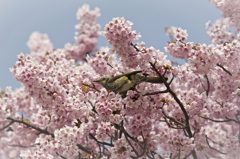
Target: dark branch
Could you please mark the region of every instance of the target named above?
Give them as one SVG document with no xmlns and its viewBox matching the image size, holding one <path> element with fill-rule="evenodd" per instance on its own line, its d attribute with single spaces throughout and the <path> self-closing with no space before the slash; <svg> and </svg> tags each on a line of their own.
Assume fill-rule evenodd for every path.
<svg viewBox="0 0 240 159">
<path fill-rule="evenodd" d="M 183 157 L 183 159 L 187 159 L 191 154 L 191 151 L 190 153 Z"/>
<path fill-rule="evenodd" d="M 181 125 L 183 127 L 179 129 L 185 129 L 186 127 L 184 124 L 169 116 L 162 110 L 162 112 L 166 118 L 171 120 L 172 121 L 177 125 Z M 166 120 L 165 119 L 165 121 L 166 121 Z"/>
<path fill-rule="evenodd" d="M 227 120 L 217 120 L 205 117 L 201 116 L 198 117 L 200 117 L 204 119 L 205 119 L 215 122 L 228 122 L 232 121 L 237 123 L 240 124 L 240 121 L 234 120 L 235 119 L 230 119 L 226 117 Z"/>
<path fill-rule="evenodd" d="M 8 145 L 12 147 L 16 147 L 25 148 L 34 147 L 41 144 L 37 143 L 37 144 L 29 145 L 30 146 L 17 145 Z"/>
<path fill-rule="evenodd" d="M 98 141 L 94 136 L 95 135 L 89 134 L 90 137 L 98 143 L 104 145 L 110 146 L 113 147 L 114 145 L 110 143 Z"/>
<path fill-rule="evenodd" d="M 130 45 L 134 47 L 134 49 L 138 52 L 140 52 L 140 50 L 136 47 L 137 46 L 131 43 Z"/>
<path fill-rule="evenodd" d="M 107 62 L 107 65 L 111 67 L 112 69 L 113 67 L 113 66 Z"/>
<path fill-rule="evenodd" d="M 189 120 L 189 116 L 184 106 L 180 100 L 175 93 L 171 90 L 170 85 L 166 80 L 163 80 L 163 82 L 167 89 L 165 90 L 169 91 L 167 92 L 171 94 L 174 99 L 178 104 L 182 111 L 185 117 L 185 119 L 186 125 L 185 123 L 186 128 L 185 128 L 188 134 L 188 137 L 191 138 L 193 137 L 193 135 L 191 131 Z M 160 78 L 164 78 L 163 77 L 160 72 L 159 72 L 155 66 L 155 62 L 154 64 L 151 62 L 149 62 L 152 67 L 152 68 L 157 74 Z M 194 150 L 192 150 L 191 153 L 193 158 L 196 159 L 197 159 L 196 151 Z"/>
<path fill-rule="evenodd" d="M 25 125 L 26 125 L 26 126 L 38 131 L 38 132 L 43 134 L 50 135 L 54 138 L 54 134 L 51 133 L 46 130 L 44 130 L 35 126 L 28 123 L 22 120 L 12 119 L 14 118 L 8 117 L 7 119 L 12 121 L 13 122 L 21 123 Z"/>
<path fill-rule="evenodd" d="M 11 122 L 2 128 L 0 128 L 0 132 L 1 131 L 7 128 L 13 124 L 14 122 L 15 121 L 11 121 Z"/>
<path fill-rule="evenodd" d="M 214 150 L 222 154 L 226 155 L 226 153 L 224 153 L 214 148 L 210 145 L 208 139 L 210 139 L 206 136 L 208 135 L 205 135 L 206 141 L 210 149 L 211 148 L 213 150 Z"/>
<path fill-rule="evenodd" d="M 136 158 L 136 159 L 141 157 L 143 156 L 145 152 L 146 146 L 146 141 L 144 141 L 144 145 L 145 144 L 143 147 L 141 144 L 137 139 L 132 139 L 134 138 L 130 136 L 124 128 L 123 123 L 122 121 L 121 123 L 120 128 L 124 135 L 124 136 L 129 144 L 136 155 L 138 157 L 130 156 L 134 159 Z M 138 142 L 138 144 L 143 150 L 143 151 L 140 155 L 138 152 L 134 147 L 129 139 L 129 138 L 136 142 L 137 144 Z"/>
<path fill-rule="evenodd" d="M 210 83 L 208 78 L 206 74 L 203 76 L 205 77 L 207 81 L 207 85 L 206 94 L 208 97 L 210 88 Z"/>
<path fill-rule="evenodd" d="M 139 156 L 138 152 L 137 152 L 129 140 L 126 134 L 124 132 L 124 135 L 128 143 L 129 144 L 136 155 Z M 133 158 L 135 158 L 134 156 Z"/>
<path fill-rule="evenodd" d="M 89 99 L 88 101 L 92 107 L 92 111 L 96 113 L 97 114 L 98 114 L 95 107 Z"/>
<path fill-rule="evenodd" d="M 141 147 L 143 151 L 142 152 L 138 157 L 139 157 L 143 156 L 146 152 L 147 148 L 147 140 L 145 139 L 143 134 L 142 133 L 141 131 L 141 136 L 142 136 L 144 143 L 143 141 L 144 145 L 142 147 L 141 143 L 138 143 L 140 147 Z"/>
<path fill-rule="evenodd" d="M 172 82 L 174 78 L 173 76 L 168 85 L 170 85 Z"/>
<path fill-rule="evenodd" d="M 164 117 L 165 121 L 167 124 L 169 128 L 178 129 L 185 129 L 185 127 L 175 127 L 170 124 L 166 119 L 166 117 Z"/>
<path fill-rule="evenodd" d="M 89 154 L 93 153 L 91 152 L 93 151 L 89 148 L 86 148 L 79 144 L 76 144 L 79 149 Z"/>
<path fill-rule="evenodd" d="M 227 117 L 225 117 L 227 120 L 235 122 L 239 124 L 240 124 L 240 121 L 238 120 L 231 119 Z"/>
<path fill-rule="evenodd" d="M 172 96 L 176 102 L 177 102 L 181 109 L 185 117 L 186 121 L 186 129 L 188 133 L 190 138 L 194 136 L 193 135 L 190 129 L 189 120 L 189 116 L 185 108 L 184 107 L 184 106 L 180 100 L 177 96 L 171 89 L 168 83 L 166 82 L 168 81 L 164 81 L 165 86 L 167 87 L 166 91 L 168 91 Z M 163 77 L 162 76 L 158 71 L 153 63 L 150 62 L 151 65 L 153 69 L 158 75 L 159 77 Z"/>
<path fill-rule="evenodd" d="M 57 152 L 56 153 L 57 155 L 63 159 L 67 159 L 67 158 L 61 155 Z"/>
<path fill-rule="evenodd" d="M 136 139 L 129 134 L 124 128 L 123 126 L 117 124 L 113 124 L 114 127 L 118 130 L 120 130 L 120 133 L 123 133 L 127 135 L 127 137 L 128 137 L 134 141 L 136 141 Z M 122 121 L 122 123 L 123 123 L 123 122 Z"/>
<path fill-rule="evenodd" d="M 221 68 L 227 73 L 231 76 L 232 76 L 232 73 L 222 66 L 223 65 L 217 64 L 217 66 L 219 66 Z"/>
</svg>

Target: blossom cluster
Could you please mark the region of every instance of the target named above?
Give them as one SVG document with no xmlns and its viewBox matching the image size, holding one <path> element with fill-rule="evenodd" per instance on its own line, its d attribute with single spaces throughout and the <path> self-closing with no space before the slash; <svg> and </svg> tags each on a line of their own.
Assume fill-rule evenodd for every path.
<svg viewBox="0 0 240 159">
<path fill-rule="evenodd" d="M 212 3 L 220 10 L 223 12 L 222 15 L 225 18 L 230 18 L 231 23 L 230 24 L 231 26 L 235 28 L 238 33 L 240 30 L 240 24 L 239 20 L 240 18 L 239 11 L 240 1 L 238 0 L 231 1 L 229 0 L 208 0 Z"/>
<path fill-rule="evenodd" d="M 86 56 L 86 54 L 89 54 L 97 50 L 96 46 L 97 44 L 97 39 L 100 35 L 101 34 L 99 30 L 100 29 L 100 25 L 96 22 L 96 19 L 99 15 L 100 17 L 99 8 L 95 8 L 94 10 L 90 10 L 89 6 L 85 3 L 78 11 L 76 15 L 77 19 L 80 23 L 75 26 L 75 28 L 78 32 L 77 31 L 74 38 L 75 40 L 75 44 L 73 44 L 69 43 L 65 44 L 66 56 L 67 59 L 74 59 L 75 61 L 76 62 L 80 60 L 84 60 Z"/>
<path fill-rule="evenodd" d="M 39 61 L 43 61 L 47 58 L 45 58 L 45 54 L 48 52 L 52 52 L 54 47 L 53 46 L 53 45 L 50 40 L 47 34 L 42 34 L 38 32 L 33 32 L 30 37 L 28 43 L 27 41 L 27 46 L 28 46 L 33 56 L 35 55 L 35 58 Z"/>
<path fill-rule="evenodd" d="M 193 43 L 189 42 L 185 42 L 185 39 L 186 41 L 188 35 L 186 30 L 184 30 L 180 28 L 170 27 L 172 28 L 168 28 L 167 30 L 168 35 L 172 36 L 175 40 L 172 41 L 167 43 L 167 47 L 165 47 L 166 52 L 167 52 L 174 57 L 182 59 L 186 58 L 190 55 L 187 55 L 191 52 L 193 45 Z"/>
<path fill-rule="evenodd" d="M 125 62 L 127 65 L 128 66 L 133 67 L 137 65 L 137 63 L 134 63 L 132 60 L 136 58 L 136 56 L 138 53 L 138 51 L 131 46 L 135 40 L 136 42 L 140 37 L 140 35 L 135 32 L 137 31 L 133 31 L 131 27 L 133 24 L 133 23 L 129 21 L 125 21 L 125 18 L 121 17 L 122 18 L 116 17 L 118 18 L 114 18 L 107 24 L 106 25 L 104 31 L 105 29 L 104 35 L 109 42 L 109 44 L 113 46 L 112 51 L 112 52 L 116 52 Z"/>
<path fill-rule="evenodd" d="M 225 18 L 225 19 L 218 20 L 212 25 L 211 26 L 209 22 L 207 25 L 208 28 L 209 26 L 209 30 L 207 32 L 212 41 L 213 44 L 225 44 L 230 42 L 237 38 L 238 35 L 236 35 L 230 32 L 231 22 L 229 18 Z"/>
<path fill-rule="evenodd" d="M 0 157 L 12 159 L 20 157 L 24 159 L 33 159 L 37 158 L 50 159 L 67 158 L 71 159 L 84 158 L 130 158 L 233 158 L 237 158 L 240 153 L 239 135 L 240 113 L 239 101 L 240 71 L 240 43 L 237 38 L 238 36 L 228 31 L 228 26 L 233 26 L 231 19 L 231 14 L 227 14 L 229 19 L 222 20 L 209 27 L 207 33 L 212 40 L 212 44 L 196 44 L 187 41 L 188 32 L 182 28 L 172 27 L 167 28 L 167 34 L 173 38 L 171 42 L 167 42 L 165 51 L 176 58 L 186 59 L 186 63 L 179 65 L 174 65 L 166 57 L 163 52 L 152 47 L 146 47 L 145 42 L 136 42 L 142 36 L 132 29 L 133 23 L 122 18 L 113 18 L 105 27 L 103 34 L 111 46 L 96 50 L 97 41 L 100 25 L 96 23 L 96 18 L 100 15 L 99 9 L 91 10 L 88 5 L 83 5 L 76 15 L 80 23 L 75 27 L 79 31 L 76 35 L 74 44 L 67 43 L 63 49 L 54 48 L 47 34 L 33 33 L 30 37 L 28 44 L 32 54 L 20 54 L 16 63 L 10 70 L 18 81 L 23 85 L 13 92 L 8 86 L 5 90 L 0 90 Z M 124 96 L 115 91 L 108 90 L 107 84 L 112 84 L 110 79 L 124 76 L 128 80 L 120 87 L 135 81 L 132 77 L 125 74 L 134 71 L 138 71 L 148 79 L 159 79 L 155 82 L 144 81 L 129 89 Z M 105 76 L 109 83 L 101 85 L 95 81 Z M 227 5 L 227 1 L 217 1 L 213 1 L 221 7 L 222 4 Z"/>
</svg>

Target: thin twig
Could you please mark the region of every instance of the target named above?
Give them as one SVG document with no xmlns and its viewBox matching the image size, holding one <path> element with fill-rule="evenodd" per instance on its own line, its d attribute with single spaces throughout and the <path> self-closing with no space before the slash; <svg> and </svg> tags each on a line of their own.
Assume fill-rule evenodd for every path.
<svg viewBox="0 0 240 159">
<path fill-rule="evenodd" d="M 177 96 L 171 89 L 169 83 L 165 80 L 163 80 L 163 82 L 167 89 L 165 90 L 169 91 L 167 92 L 171 94 L 174 99 L 178 104 L 182 111 L 185 117 L 185 119 L 186 125 L 185 123 L 186 128 L 185 128 L 188 134 L 189 139 L 190 138 L 194 137 L 193 136 L 190 126 L 189 120 L 189 116 L 183 104 Z M 163 77 L 160 72 L 159 72 L 155 66 L 155 62 L 154 64 L 151 62 L 149 62 L 153 69 L 157 74 L 160 78 L 164 78 Z M 196 151 L 194 150 L 192 150 L 191 153 L 193 158 L 196 159 L 197 159 Z"/>
<path fill-rule="evenodd" d="M 121 134 L 124 133 L 131 139 L 134 141 L 136 141 L 136 139 L 129 134 L 124 128 L 124 127 L 121 126 L 117 124 L 113 124 L 114 127 L 118 130 L 120 130 L 120 136 L 121 138 Z"/>
<path fill-rule="evenodd" d="M 9 117 L 6 119 L 13 121 L 14 122 L 21 123 L 27 126 L 28 127 L 29 127 L 38 131 L 40 132 L 38 133 L 46 134 L 47 135 L 51 135 L 54 139 L 54 134 L 49 132 L 46 130 L 44 130 L 35 126 L 28 123 L 22 120 L 12 119 L 14 118 Z"/>
<path fill-rule="evenodd" d="M 227 117 L 225 117 L 227 120 L 235 122 L 239 124 L 240 124 L 240 121 L 239 120 L 231 119 Z"/>
<path fill-rule="evenodd" d="M 168 91 L 172 96 L 176 102 L 177 102 L 181 109 L 185 117 L 186 121 L 186 129 L 188 133 L 190 138 L 193 137 L 192 133 L 190 129 L 189 122 L 189 116 L 184 106 L 180 100 L 177 96 L 171 89 L 169 85 L 165 80 L 164 83 L 167 88 L 166 91 Z M 153 63 L 150 62 L 151 65 L 154 70 L 159 76 L 159 77 L 163 77 L 162 76 L 158 71 Z"/>
<path fill-rule="evenodd" d="M 130 45 L 134 47 L 134 48 L 137 52 L 141 52 L 140 51 L 136 46 L 136 44 L 135 46 L 132 42 Z"/>
<path fill-rule="evenodd" d="M 124 132 L 124 135 L 128 143 L 129 144 L 136 155 L 139 156 L 138 152 L 137 152 L 129 140 L 126 134 Z M 134 157 L 134 156 L 133 155 L 133 157 Z"/>
<path fill-rule="evenodd" d="M 99 157 L 101 158 L 102 157 L 101 144 L 99 143 L 97 143 L 99 150 Z M 104 147 L 103 145 L 102 147 Z"/>
<path fill-rule="evenodd" d="M 210 158 L 206 155 L 208 154 L 205 154 L 206 159 L 208 159 Z"/>
<path fill-rule="evenodd" d="M 93 151 L 89 148 L 83 147 L 82 145 L 78 144 L 76 144 L 78 148 L 89 154 L 93 153 L 91 152 Z"/>
<path fill-rule="evenodd" d="M 107 65 L 111 67 L 112 69 L 113 67 L 113 66 L 107 62 Z"/>
<path fill-rule="evenodd" d="M 97 89 L 94 83 L 91 84 L 94 86 L 91 86 L 85 83 L 82 83 L 82 85 L 93 89 L 97 91 L 98 92 L 99 92 L 101 91 Z"/>
<path fill-rule="evenodd" d="M 169 128 L 178 129 L 184 129 L 186 128 L 179 127 L 175 127 L 170 125 L 170 124 L 166 119 L 166 117 L 164 117 L 165 121 L 167 124 Z"/>
<path fill-rule="evenodd" d="M 222 154 L 226 155 L 227 153 L 222 152 L 216 149 L 211 146 L 210 145 L 208 139 L 210 139 L 206 136 L 208 135 L 205 135 L 206 141 L 210 149 L 214 150 Z"/>
<path fill-rule="evenodd" d="M 27 146 L 19 145 L 9 145 L 7 146 L 16 147 L 25 148 L 34 147 L 41 144 L 37 143 L 32 145 Z"/>
<path fill-rule="evenodd" d="M 239 142 L 240 140 L 240 126 L 239 124 L 239 128 L 238 137 Z"/>
<path fill-rule="evenodd" d="M 181 155 L 181 151 L 179 147 L 178 151 L 179 151 L 178 155 L 178 159 L 180 159 Z"/>
<path fill-rule="evenodd" d="M 232 121 L 237 123 L 240 124 L 240 121 L 239 121 L 232 119 L 226 117 L 227 120 L 217 120 L 205 117 L 201 116 L 198 117 L 200 117 L 204 119 L 205 119 L 215 122 L 228 122 Z"/>
<path fill-rule="evenodd" d="M 67 158 L 61 155 L 57 152 L 56 153 L 57 155 L 63 159 L 67 159 Z"/>
<path fill-rule="evenodd" d="M 222 66 L 223 65 L 217 64 L 217 66 L 219 66 L 221 68 L 227 73 L 231 76 L 232 76 L 232 73 Z"/>
<path fill-rule="evenodd" d="M 182 129 L 185 129 L 186 127 L 184 124 L 178 121 L 172 117 L 168 116 L 164 111 L 163 109 L 162 112 L 163 113 L 165 117 L 169 119 L 175 123 L 176 123 L 182 126 L 181 130 Z"/>
<path fill-rule="evenodd" d="M 92 107 L 92 111 L 96 113 L 97 114 L 98 114 L 95 107 L 89 99 L 88 101 Z"/>
<path fill-rule="evenodd" d="M 131 139 L 134 138 L 130 136 L 124 128 L 123 125 L 123 121 L 122 121 L 120 126 L 120 130 L 123 131 L 124 136 L 129 144 L 136 155 L 138 157 L 130 156 L 133 158 L 139 158 L 140 157 L 137 151 L 129 140 L 128 137 Z M 138 141 L 134 140 L 132 141 L 136 141 L 136 142 Z M 139 146 L 141 146 L 140 144 Z"/>
<path fill-rule="evenodd" d="M 240 121 L 238 117 L 240 114 L 236 113 L 238 114 L 235 114 L 235 119 L 236 117 L 237 121 Z"/>
<path fill-rule="evenodd" d="M 1 131 L 9 127 L 10 126 L 15 122 L 13 121 L 10 122 L 10 123 L 5 126 L 1 128 L 0 127 L 0 131 Z"/>
<path fill-rule="evenodd" d="M 95 136 L 94 138 L 94 135 L 90 133 L 89 136 L 98 143 L 104 145 L 110 146 L 113 147 L 114 145 L 110 143 L 98 141 L 96 138 Z"/>
<path fill-rule="evenodd" d="M 174 78 L 175 77 L 172 77 L 168 84 L 169 86 L 171 84 Z"/>
<path fill-rule="evenodd" d="M 142 132 L 141 131 L 141 136 L 142 136 L 144 143 L 143 141 L 144 145 L 143 148 L 141 145 L 141 147 L 143 150 L 141 154 L 140 153 L 139 157 L 143 156 L 146 152 L 147 145 L 147 141 L 144 137 Z M 139 145 L 140 145 L 140 144 L 139 143 Z"/>
<path fill-rule="evenodd" d="M 190 153 L 183 157 L 182 159 L 186 159 L 191 155 L 191 151 Z"/>
</svg>

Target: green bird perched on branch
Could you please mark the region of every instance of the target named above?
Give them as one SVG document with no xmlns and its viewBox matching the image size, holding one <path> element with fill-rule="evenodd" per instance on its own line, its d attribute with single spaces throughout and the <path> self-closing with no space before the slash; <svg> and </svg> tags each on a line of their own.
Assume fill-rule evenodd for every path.
<svg viewBox="0 0 240 159">
<path fill-rule="evenodd" d="M 127 73 L 126 73 L 112 77 L 103 77 L 98 80 L 93 81 L 99 83 L 106 89 L 122 95 L 122 97 L 126 97 L 126 94 L 128 90 L 132 90 L 139 84 L 143 82 L 156 83 L 163 83 L 163 80 L 167 80 L 167 78 L 163 79 L 159 77 L 147 77 L 147 75 L 142 73 L 142 71 L 135 71 Z"/>
</svg>

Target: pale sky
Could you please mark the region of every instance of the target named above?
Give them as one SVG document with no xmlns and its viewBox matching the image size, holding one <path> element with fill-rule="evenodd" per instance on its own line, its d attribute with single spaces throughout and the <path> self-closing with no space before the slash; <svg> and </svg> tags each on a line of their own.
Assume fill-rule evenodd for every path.
<svg viewBox="0 0 240 159">
<path fill-rule="evenodd" d="M 15 63 L 17 59 L 17 55 L 22 52 L 25 54 L 29 54 L 29 50 L 26 44 L 31 33 L 35 31 L 48 34 L 55 48 L 63 48 L 65 43 L 74 41 L 73 37 L 75 32 L 74 27 L 77 23 L 76 16 L 77 9 L 84 4 L 89 4 L 92 10 L 96 7 L 100 8 L 101 15 L 98 20 L 103 30 L 106 23 L 107 23 L 114 17 L 125 17 L 125 19 L 134 22 L 132 28 L 142 35 L 140 41 L 144 41 L 148 47 L 152 46 L 164 52 L 164 47 L 166 46 L 166 42 L 170 40 L 165 34 L 164 27 L 169 26 L 174 26 L 189 30 L 188 31 L 189 36 L 187 41 L 191 41 L 195 43 L 210 43 L 205 27 L 205 23 L 210 19 L 212 23 L 221 18 L 221 12 L 216 9 L 208 0 L 124 0 L 119 1 L 109 0 L 71 0 L 67 1 L 51 0 L 0 0 L 0 61 L 0 88 L 4 90 L 6 86 L 12 86 L 14 90 L 22 85 L 15 80 L 9 70 Z M 101 37 L 99 40 L 99 47 L 108 45 L 105 39 Z"/>
</svg>

